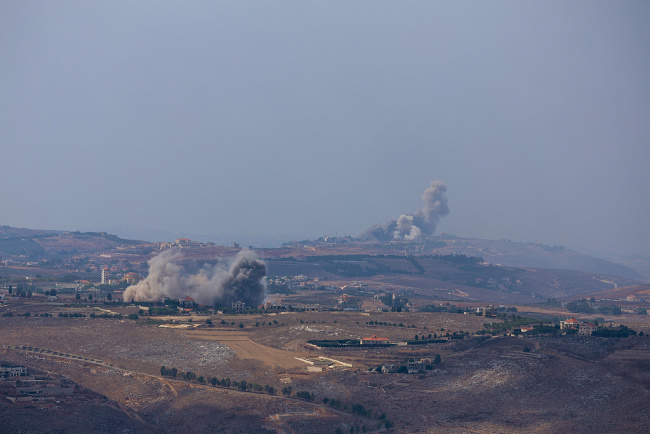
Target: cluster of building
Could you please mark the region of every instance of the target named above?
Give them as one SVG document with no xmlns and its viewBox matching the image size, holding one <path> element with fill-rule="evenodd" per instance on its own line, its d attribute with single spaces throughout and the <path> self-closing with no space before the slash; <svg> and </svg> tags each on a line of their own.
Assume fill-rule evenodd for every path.
<svg viewBox="0 0 650 434">
<path fill-rule="evenodd" d="M 576 330 L 578 334 L 587 336 L 591 336 L 593 332 L 598 330 L 597 326 L 588 322 L 580 321 L 575 318 L 571 318 L 560 322 L 560 329 L 565 331 L 570 330 Z"/>
<path fill-rule="evenodd" d="M 104 266 L 101 270 L 101 277 L 100 284 L 108 284 L 113 285 L 118 284 L 122 282 L 132 285 L 138 283 L 140 280 L 140 274 L 135 272 L 130 272 L 124 273 L 122 279 L 110 279 L 110 268 Z"/>
<path fill-rule="evenodd" d="M 201 248 L 208 247 L 216 247 L 216 243 L 204 243 L 192 240 L 188 238 L 179 238 L 172 242 L 163 242 L 157 243 L 159 250 L 162 250 L 172 248 L 179 248 L 181 249 L 193 247 L 197 247 Z M 235 243 L 236 244 L 235 248 L 239 248 L 239 246 Z"/>
<path fill-rule="evenodd" d="M 74 394 L 74 385 L 67 377 L 61 376 L 30 374 L 25 366 L 7 365 L 0 366 L 0 380 L 5 388 L 9 388 L 6 398 L 13 402 L 55 401 L 61 399 L 62 396 L 68 396 Z"/>
</svg>

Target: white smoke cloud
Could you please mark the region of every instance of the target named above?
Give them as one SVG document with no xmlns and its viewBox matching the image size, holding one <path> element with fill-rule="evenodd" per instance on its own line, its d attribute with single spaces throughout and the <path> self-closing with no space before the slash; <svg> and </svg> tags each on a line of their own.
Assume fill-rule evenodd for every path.
<svg viewBox="0 0 650 434">
<path fill-rule="evenodd" d="M 182 298 L 189 296 L 199 303 L 209 305 L 218 304 L 227 306 L 234 301 L 243 301 L 249 306 L 256 306 L 264 302 L 266 285 L 265 281 L 266 271 L 266 266 L 251 250 L 241 250 L 228 267 L 220 263 L 216 265 L 205 264 L 197 273 L 185 273 L 179 262 L 181 256 L 178 250 L 168 250 L 154 257 L 148 261 L 149 273 L 147 277 L 138 283 L 127 288 L 124 294 L 124 301 L 140 301 L 155 302 L 164 297 L 175 298 Z"/>
<path fill-rule="evenodd" d="M 441 217 L 446 216 L 449 212 L 446 194 L 447 187 L 443 182 L 436 180 L 423 192 L 422 199 L 424 203 L 422 208 L 411 214 L 403 214 L 396 220 L 392 220 L 386 223 L 373 226 L 360 235 L 361 238 L 366 239 L 382 241 L 397 240 L 414 240 L 431 235 L 435 232 L 436 227 Z"/>
</svg>

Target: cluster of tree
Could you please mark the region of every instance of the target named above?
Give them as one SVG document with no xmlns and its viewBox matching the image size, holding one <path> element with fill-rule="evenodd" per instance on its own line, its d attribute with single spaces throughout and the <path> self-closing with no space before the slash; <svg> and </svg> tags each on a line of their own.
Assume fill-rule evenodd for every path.
<svg viewBox="0 0 650 434">
<path fill-rule="evenodd" d="M 575 300 L 567 303 L 566 307 L 569 312 L 576 313 L 599 313 L 611 315 L 621 315 L 621 309 L 619 306 L 611 305 L 605 305 L 595 306 L 596 299 L 593 297 L 589 300 L 585 299 Z"/>
<path fill-rule="evenodd" d="M 249 383 L 243 380 L 239 382 L 226 378 L 220 379 L 216 377 L 205 377 L 197 374 L 191 371 L 181 372 L 176 368 L 167 368 L 163 365 L 160 371 L 161 375 L 174 378 L 179 378 L 188 381 L 197 382 L 201 384 L 210 384 L 215 387 L 234 388 L 243 391 L 248 391 L 263 392 L 271 395 L 275 394 L 275 388 L 267 384 L 263 385 L 256 383 Z"/>
<path fill-rule="evenodd" d="M 38 314 L 38 313 L 33 314 L 30 312 L 26 312 L 22 314 L 16 314 L 16 316 L 29 317 L 33 316 L 36 317 L 52 317 L 53 315 L 49 313 L 42 313 Z M 14 316 L 13 312 L 7 312 L 3 314 L 3 316 L 8 317 L 12 317 Z"/>
<path fill-rule="evenodd" d="M 477 334 L 489 334 L 494 336 L 508 332 L 526 325 L 537 324 L 541 322 L 538 319 L 528 318 L 513 315 L 512 317 L 508 318 L 506 317 L 503 322 L 499 322 L 487 323 L 483 324 L 484 330 L 480 330 Z"/>
<path fill-rule="evenodd" d="M 269 321 L 268 324 L 268 326 L 277 325 L 278 323 L 278 321 L 277 320 L 273 320 L 273 322 Z M 255 325 L 256 327 L 263 326 L 266 324 L 263 322 L 256 322 Z M 226 321 L 222 320 L 222 323 L 225 324 L 225 322 Z"/>
<path fill-rule="evenodd" d="M 29 298 L 32 297 L 33 293 L 38 292 L 40 289 L 33 284 L 29 283 L 18 283 L 14 289 L 12 285 L 9 285 L 8 290 L 8 294 L 20 297 L 25 297 Z"/>
<path fill-rule="evenodd" d="M 275 293 L 280 294 L 294 294 L 298 293 L 294 290 L 288 285 L 283 283 L 284 284 L 274 284 L 276 283 L 267 285 L 267 293 L 271 294 Z"/>
<path fill-rule="evenodd" d="M 479 257 L 471 256 L 467 256 L 463 254 L 454 254 L 450 255 L 436 255 L 428 256 L 432 259 L 436 259 L 444 261 L 453 263 L 459 265 L 474 265 L 479 264 L 483 262 L 483 258 Z"/>
<path fill-rule="evenodd" d="M 178 314 L 179 310 L 174 307 L 149 307 L 148 311 L 148 315 L 151 316 L 155 316 L 174 315 Z M 144 314 L 146 313 L 143 309 L 141 314 L 145 315 Z"/>
<path fill-rule="evenodd" d="M 309 340 L 308 343 L 322 348 L 325 347 L 331 348 L 332 347 L 359 347 L 362 345 L 358 339 L 343 339 L 339 340 Z M 389 344 L 377 344 L 373 346 L 389 346 Z"/>
<path fill-rule="evenodd" d="M 321 400 L 324 404 L 337 409 L 341 409 L 363 417 L 372 417 L 373 410 L 367 409 L 362 405 L 357 403 L 357 404 L 350 405 L 342 403 L 340 400 L 325 397 Z M 385 414 L 382 413 L 376 418 L 380 421 L 377 427 L 377 430 L 380 430 L 383 426 L 387 429 L 393 427 L 393 424 L 387 419 Z M 360 431 L 357 427 L 356 431 L 359 432 L 359 431 L 366 432 L 365 424 Z M 355 430 L 351 429 L 351 433 Z"/>
<path fill-rule="evenodd" d="M 612 327 L 600 328 L 592 333 L 592 336 L 602 337 L 609 338 L 626 338 L 632 335 L 636 335 L 637 333 L 635 330 L 631 329 L 624 325 L 620 325 L 619 327 Z"/>
<path fill-rule="evenodd" d="M 59 312 L 58 315 L 58 317 L 70 318 L 77 318 L 86 317 L 86 315 L 81 313 L 69 313 Z M 91 314 L 91 318 L 92 316 L 94 314 Z"/>
<path fill-rule="evenodd" d="M 313 401 L 315 397 L 315 395 L 314 394 L 309 392 L 310 391 L 298 391 L 300 392 L 296 392 L 296 397 L 300 399 L 302 399 L 306 401 Z"/>
<path fill-rule="evenodd" d="M 384 326 L 401 327 L 412 328 L 416 328 L 416 326 L 414 325 L 409 325 L 407 326 L 403 323 L 394 323 L 378 321 L 370 321 L 365 323 L 368 325 L 379 325 Z"/>
<path fill-rule="evenodd" d="M 576 313 L 594 313 L 594 309 L 591 302 L 585 299 L 575 300 L 567 303 L 566 307 L 569 312 Z"/>
<path fill-rule="evenodd" d="M 91 313 L 90 316 L 90 318 L 98 318 L 119 319 L 123 319 L 123 316 L 120 314 L 113 314 L 105 313 L 99 314 Z"/>
<path fill-rule="evenodd" d="M 602 305 L 597 307 L 597 312 L 599 313 L 613 315 L 621 315 L 622 311 L 620 307 L 615 305 Z"/>
<path fill-rule="evenodd" d="M 418 335 L 415 335 L 413 340 L 407 341 L 407 345 L 424 345 L 432 343 L 444 343 L 448 342 L 448 339 L 438 339 L 436 334 L 429 334 L 428 337 L 426 336 L 419 337 Z M 459 338 L 454 338 L 457 339 Z"/>
</svg>

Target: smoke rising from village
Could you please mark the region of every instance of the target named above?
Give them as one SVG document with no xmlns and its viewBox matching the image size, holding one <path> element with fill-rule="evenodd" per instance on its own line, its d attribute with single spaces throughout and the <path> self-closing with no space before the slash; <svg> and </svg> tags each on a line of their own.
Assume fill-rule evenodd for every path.
<svg viewBox="0 0 650 434">
<path fill-rule="evenodd" d="M 447 187 L 443 182 L 436 180 L 425 190 L 422 196 L 425 205 L 412 214 L 403 214 L 396 220 L 392 220 L 386 223 L 374 225 L 359 236 L 363 239 L 380 241 L 401 240 L 409 241 L 426 237 L 433 234 L 440 219 L 449 213 L 448 202 L 447 198 L 445 194 Z"/>
<path fill-rule="evenodd" d="M 168 250 L 154 257 L 148 261 L 149 273 L 147 277 L 138 283 L 127 288 L 124 294 L 124 301 L 141 301 L 154 302 L 166 297 L 179 299 L 189 296 L 199 303 L 209 305 L 217 304 L 227 306 L 236 301 L 242 301 L 248 306 L 256 306 L 264 302 L 266 289 L 265 278 L 267 271 L 265 263 L 257 258 L 253 251 L 243 249 L 234 259 L 229 267 L 221 263 L 214 265 L 206 264 L 195 273 L 186 273 L 179 262 L 181 254 L 176 250 Z"/>
</svg>

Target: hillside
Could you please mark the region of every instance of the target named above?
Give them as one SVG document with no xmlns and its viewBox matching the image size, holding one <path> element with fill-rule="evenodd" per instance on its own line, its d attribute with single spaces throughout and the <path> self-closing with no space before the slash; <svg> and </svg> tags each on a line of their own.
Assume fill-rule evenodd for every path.
<svg viewBox="0 0 650 434">
<path fill-rule="evenodd" d="M 71 232 L 15 228 L 7 226 L 0 226 L 0 256 L 7 257 L 21 257 L 32 260 L 48 259 L 59 256 L 67 256 L 84 253 L 90 254 L 111 251 L 121 247 L 147 244 L 142 241 L 124 239 L 104 232 Z"/>
<path fill-rule="evenodd" d="M 558 246 L 549 246 L 538 243 L 520 243 L 503 240 L 499 241 L 457 237 L 444 235 L 430 238 L 424 241 L 393 241 L 382 243 L 361 241 L 351 238 L 344 238 L 287 243 L 280 249 L 272 249 L 283 253 L 279 255 L 268 252 L 273 256 L 285 256 L 306 257 L 318 255 L 353 254 L 396 255 L 463 255 L 483 258 L 486 262 L 505 266 L 554 269 L 577 270 L 592 273 L 600 273 L 640 280 L 645 278 L 637 270 L 618 263 L 598 258 Z"/>
<path fill-rule="evenodd" d="M 650 299 L 650 284 L 639 285 L 625 286 L 612 289 L 600 292 L 591 293 L 587 296 L 598 298 L 619 299 L 623 299 L 632 296 L 641 299 Z"/>
<path fill-rule="evenodd" d="M 448 246 L 436 250 L 440 253 L 445 252 L 456 254 L 464 254 L 470 256 L 480 256 L 486 261 L 507 266 L 578 270 L 595 273 L 601 273 L 638 279 L 642 279 L 641 274 L 636 270 L 617 263 L 598 258 L 558 246 L 549 246 L 537 243 L 519 243 L 515 242 L 460 238 L 448 239 L 440 238 Z"/>
</svg>

